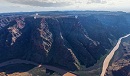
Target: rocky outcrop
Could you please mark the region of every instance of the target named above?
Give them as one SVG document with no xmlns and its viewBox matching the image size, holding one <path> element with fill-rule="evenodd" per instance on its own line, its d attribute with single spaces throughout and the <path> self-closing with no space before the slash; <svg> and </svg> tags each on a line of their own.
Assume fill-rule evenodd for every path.
<svg viewBox="0 0 130 76">
<path fill-rule="evenodd" d="M 130 76 L 130 65 L 126 66 L 125 66 L 118 70 L 112 72 L 114 76 Z"/>
<path fill-rule="evenodd" d="M 112 65 L 108 67 L 106 74 L 106 76 L 129 76 L 130 74 L 130 47 L 129 49 L 130 45 L 129 42 L 124 42 L 123 41 L 122 46 L 119 46 L 124 48 L 121 49 L 117 51 L 119 51 L 123 50 L 123 52 L 119 55 L 122 55 L 118 57 L 120 58 L 118 58 L 112 62 Z M 116 55 L 118 55 L 117 53 Z"/>
</svg>

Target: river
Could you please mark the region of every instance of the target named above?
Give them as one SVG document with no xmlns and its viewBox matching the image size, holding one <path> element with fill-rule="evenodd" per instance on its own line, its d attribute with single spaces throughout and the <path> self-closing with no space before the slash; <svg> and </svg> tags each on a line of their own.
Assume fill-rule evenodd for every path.
<svg viewBox="0 0 130 76">
<path fill-rule="evenodd" d="M 67 71 L 63 69 L 58 68 L 53 66 L 48 65 L 40 65 L 40 64 L 30 61 L 18 59 L 12 59 L 14 60 L 5 61 L 7 62 L 0 63 L 0 68 L 8 65 L 15 64 L 23 64 L 21 63 L 27 64 L 31 64 L 36 66 L 40 66 L 39 65 L 42 67 L 46 67 L 45 68 L 56 72 L 59 73 L 64 76 L 78 76 L 74 74 Z"/>
<path fill-rule="evenodd" d="M 100 76 L 104 76 L 106 72 L 106 68 L 107 69 L 109 64 L 115 53 L 119 47 L 122 40 L 122 39 L 127 37 L 130 36 L 130 34 L 128 34 L 120 38 L 119 39 L 116 45 L 109 54 L 108 54 L 103 63 L 102 72 Z"/>
</svg>

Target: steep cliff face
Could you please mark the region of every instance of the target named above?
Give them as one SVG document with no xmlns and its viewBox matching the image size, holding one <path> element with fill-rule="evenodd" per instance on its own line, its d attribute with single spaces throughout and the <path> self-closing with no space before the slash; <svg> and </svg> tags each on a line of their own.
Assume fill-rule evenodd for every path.
<svg viewBox="0 0 130 76">
<path fill-rule="evenodd" d="M 120 30 L 116 30 L 113 34 L 113 30 L 116 28 L 110 28 L 112 29 L 109 28 L 113 26 L 107 26 L 103 24 L 101 20 L 93 16 L 83 17 L 82 16 L 77 18 L 77 17 L 72 16 L 58 17 L 42 17 L 34 19 L 33 17 L 23 17 L 19 16 L 21 17 L 9 17 L 1 18 L 0 27 L 0 62 L 3 62 L 12 59 L 16 59 L 16 58 L 29 60 L 40 64 L 45 64 L 57 66 L 63 68 L 70 70 L 73 70 L 80 69 L 80 65 L 84 65 L 87 67 L 94 65 L 97 61 L 99 59 L 105 54 L 106 54 L 107 50 L 108 49 L 112 48 L 112 45 L 113 41 L 117 39 L 116 32 L 120 32 Z M 128 31 L 124 31 L 119 37 L 124 34 L 129 32 Z M 120 29 L 125 26 L 118 26 L 116 29 Z M 127 29 L 128 25 L 124 27 Z"/>
<path fill-rule="evenodd" d="M 106 74 L 106 76 L 129 76 L 130 74 L 130 47 L 129 49 L 130 45 L 130 40 L 129 42 L 130 37 L 127 38 L 123 40 L 122 41 L 120 48 L 118 49 L 112 61 L 111 60 L 111 64 L 108 68 Z"/>
</svg>

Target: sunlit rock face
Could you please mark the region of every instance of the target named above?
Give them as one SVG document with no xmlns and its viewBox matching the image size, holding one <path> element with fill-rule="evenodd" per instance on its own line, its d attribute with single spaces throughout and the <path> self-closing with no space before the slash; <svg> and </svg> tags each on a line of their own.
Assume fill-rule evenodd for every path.
<svg viewBox="0 0 130 76">
<path fill-rule="evenodd" d="M 119 27 L 106 26 L 103 22 L 101 18 L 100 20 L 97 16 L 64 16 L 52 17 L 54 16 L 44 17 L 40 16 L 36 18 L 29 16 L 24 16 L 8 17 L 0 18 L 0 62 L 3 62 L 12 59 L 23 59 L 35 62 L 41 64 L 46 64 L 56 66 L 70 70 L 76 70 L 80 69 L 80 65 L 85 65 L 83 66 L 89 67 L 95 64 L 102 56 L 106 54 L 107 50 L 112 48 L 113 46 L 113 42 L 117 40 L 118 38 L 127 33 L 128 33 L 129 26 L 125 26 L 125 30 L 126 28 L 128 30 L 123 32 L 119 29 L 124 28 L 124 26 L 119 25 Z M 116 32 L 120 32 L 120 33 L 117 37 Z M 104 16 L 107 17 L 109 16 Z"/>
<path fill-rule="evenodd" d="M 9 35 L 10 33 L 12 37 L 10 45 L 13 45 L 18 37 L 20 37 L 22 33 L 20 30 L 21 29 L 23 29 L 25 25 L 24 20 L 25 19 L 18 18 L 15 20 L 16 22 L 17 23 L 12 26 L 8 27 L 8 31 L 10 32 Z M 8 43 L 8 40 L 5 41 Z"/>
</svg>

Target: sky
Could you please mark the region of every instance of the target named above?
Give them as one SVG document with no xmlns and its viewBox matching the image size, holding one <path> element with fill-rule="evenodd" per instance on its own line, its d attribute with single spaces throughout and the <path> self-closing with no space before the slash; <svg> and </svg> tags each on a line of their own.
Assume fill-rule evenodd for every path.
<svg viewBox="0 0 130 76">
<path fill-rule="evenodd" d="M 0 13 L 13 12 L 24 12 L 39 11 L 60 11 L 75 10 L 90 10 L 94 11 L 92 10 L 97 11 L 119 11 L 130 12 L 130 0 L 0 0 Z"/>
</svg>

